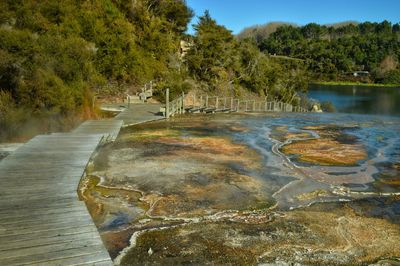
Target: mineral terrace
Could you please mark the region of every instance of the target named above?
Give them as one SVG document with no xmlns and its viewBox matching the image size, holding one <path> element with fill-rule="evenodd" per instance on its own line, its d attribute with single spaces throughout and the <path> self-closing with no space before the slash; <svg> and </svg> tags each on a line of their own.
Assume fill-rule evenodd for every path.
<svg viewBox="0 0 400 266">
<path fill-rule="evenodd" d="M 108 144 L 101 148 L 88 168 L 88 174 L 81 184 L 81 193 L 108 249 L 116 264 L 125 265 L 218 264 L 243 265 L 269 264 L 292 265 L 356 265 L 400 263 L 400 198 L 394 194 L 382 197 L 378 193 L 353 197 L 342 181 L 340 174 L 325 174 L 326 182 L 318 177 L 324 167 L 350 167 L 350 172 L 371 160 L 364 144 L 355 136 L 343 132 L 343 128 L 325 124 L 299 126 L 297 131 L 278 124 L 268 126 L 272 131 L 261 132 L 258 122 L 280 118 L 236 115 L 219 115 L 212 118 L 205 116 L 185 117 L 165 122 L 150 123 L 125 129 L 115 143 Z M 390 168 L 392 182 L 398 182 L 400 177 L 398 163 Z M 366 178 L 357 173 L 353 175 L 360 185 L 371 181 L 372 177 Z M 371 162 L 367 167 L 374 167 Z"/>
</svg>

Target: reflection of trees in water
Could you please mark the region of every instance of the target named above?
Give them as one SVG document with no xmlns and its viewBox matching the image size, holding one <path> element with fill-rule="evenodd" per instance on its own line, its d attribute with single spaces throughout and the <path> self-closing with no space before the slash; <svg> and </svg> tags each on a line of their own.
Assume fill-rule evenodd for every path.
<svg viewBox="0 0 400 266">
<path fill-rule="evenodd" d="M 400 115 L 400 88 L 382 88 L 376 87 L 354 86 L 314 85 L 310 87 L 309 97 L 319 100 L 320 102 L 331 101 L 339 112 L 370 114 Z"/>
</svg>

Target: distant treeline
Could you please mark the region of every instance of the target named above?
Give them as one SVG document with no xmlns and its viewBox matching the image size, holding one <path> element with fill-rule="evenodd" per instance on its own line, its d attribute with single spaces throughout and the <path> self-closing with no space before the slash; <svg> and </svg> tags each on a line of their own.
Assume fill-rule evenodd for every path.
<svg viewBox="0 0 400 266">
<path fill-rule="evenodd" d="M 400 84 L 400 70 L 399 66 L 400 56 L 400 23 L 392 24 L 386 20 L 381 23 L 360 23 L 350 22 L 328 26 L 311 23 L 301 27 L 283 24 L 278 27 L 268 25 L 250 28 L 242 32 L 238 37 L 254 39 L 260 50 L 266 53 L 292 57 L 306 60 L 309 69 L 316 80 L 346 80 L 351 78 L 351 73 L 357 71 L 367 71 L 371 74 L 366 81 L 381 83 L 395 83 Z"/>
</svg>

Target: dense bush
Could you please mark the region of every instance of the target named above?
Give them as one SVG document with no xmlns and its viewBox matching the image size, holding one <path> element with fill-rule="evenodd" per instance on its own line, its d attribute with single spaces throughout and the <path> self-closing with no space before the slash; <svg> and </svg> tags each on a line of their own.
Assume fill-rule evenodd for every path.
<svg viewBox="0 0 400 266">
<path fill-rule="evenodd" d="M 188 67 L 191 74 L 194 78 L 201 82 L 206 82 L 211 89 L 226 91 L 226 87 L 230 87 L 235 93 L 238 88 L 243 88 L 261 96 L 269 96 L 273 99 L 278 99 L 287 102 L 295 103 L 294 101 L 297 96 L 297 91 L 302 91 L 307 89 L 307 74 L 303 65 L 289 62 L 276 61 L 260 51 L 256 45 L 252 40 L 246 40 L 237 41 L 229 30 L 227 30 L 224 26 L 218 25 L 207 11 L 203 16 L 199 17 L 199 22 L 194 26 L 196 33 L 193 39 L 193 45 L 187 56 Z"/>
<path fill-rule="evenodd" d="M 379 74 L 385 66 L 388 56 L 393 56 L 396 61 L 400 61 L 400 24 L 392 24 L 386 20 L 381 23 L 372 23 L 368 22 L 357 24 L 351 23 L 340 26 L 330 26 L 320 25 L 313 23 L 301 27 L 297 27 L 292 25 L 285 25 L 278 28 L 271 34 L 257 43 L 261 50 L 266 53 L 287 56 L 306 60 L 309 64 L 309 68 L 315 79 L 332 80 L 348 79 L 352 77 L 351 72 L 362 70 L 368 71 L 373 74 L 370 78 L 370 81 L 381 82 L 390 82 L 386 79 L 381 79 Z"/>
<path fill-rule="evenodd" d="M 332 102 L 328 101 L 324 101 L 326 102 L 321 102 L 321 104 L 320 105 L 323 112 L 336 112 L 336 109 Z"/>
<path fill-rule="evenodd" d="M 308 77 L 303 63 L 288 61 L 279 61 L 260 51 L 255 42 L 247 40 L 237 40 L 228 29 L 219 24 L 206 12 L 195 26 L 195 36 L 184 35 L 193 13 L 184 0 L 96 0 L 90 1 L 68 0 L 61 1 L 45 0 L 5 0 L 0 2 L 0 45 L 1 131 L 0 138 L 4 139 L 26 131 L 37 122 L 39 130 L 63 129 L 74 124 L 75 118 L 85 118 L 95 115 L 92 109 L 92 102 L 94 94 L 102 96 L 121 95 L 142 85 L 150 80 L 158 80 L 156 95 L 162 100 L 166 88 L 170 89 L 172 97 L 188 91 L 195 85 L 218 93 L 238 94 L 244 91 L 296 104 L 300 102 L 297 92 L 306 90 Z M 181 40 L 185 40 L 192 47 L 184 58 L 179 53 Z"/>
<path fill-rule="evenodd" d="M 126 1 L 99 0 L 87 1 L 67 0 L 63 1 L 6 0 L 0 2 L 0 82 L 2 107 L 0 132 L 23 132 L 16 125 L 37 119 L 44 122 L 49 116 L 49 125 L 59 120 L 61 126 L 66 125 L 61 120 L 74 116 L 92 116 L 93 112 L 91 103 L 94 93 L 105 94 L 121 93 L 121 88 L 143 84 L 151 79 L 160 78 L 170 79 L 169 63 L 178 57 L 179 43 L 193 12 L 187 7 L 184 1 L 176 0 L 148 0 Z M 4 139 L 6 134 L 0 135 Z M 5 108 L 7 102 L 11 103 Z"/>
</svg>

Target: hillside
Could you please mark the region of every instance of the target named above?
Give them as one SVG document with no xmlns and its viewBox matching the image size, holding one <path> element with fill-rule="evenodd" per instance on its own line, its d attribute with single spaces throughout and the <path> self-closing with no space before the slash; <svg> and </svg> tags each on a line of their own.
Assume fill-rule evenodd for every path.
<svg viewBox="0 0 400 266">
<path fill-rule="evenodd" d="M 168 75 L 170 62 L 178 60 L 179 43 L 192 16 L 192 12 L 183 1 L 166 0 L 162 1 L 137 0 L 133 2 L 104 0 L 84 1 L 67 0 L 63 1 L 17 1 L 12 0 L 0 2 L 0 139 L 15 138 L 15 133 L 32 131 L 31 136 L 37 132 L 60 130 L 73 126 L 75 120 L 96 115 L 92 105 L 93 95 L 103 95 L 122 94 L 128 87 L 142 84 L 150 80 Z"/>
<path fill-rule="evenodd" d="M 285 22 L 271 22 L 266 24 L 260 25 L 256 25 L 245 28 L 241 31 L 238 33 L 236 37 L 240 40 L 246 39 L 248 38 L 252 39 L 258 43 L 266 39 L 280 27 L 283 26 L 288 26 L 290 25 L 296 27 L 296 24 Z"/>
<path fill-rule="evenodd" d="M 276 32 L 279 27 L 286 26 L 301 27 L 295 23 L 285 22 L 269 22 L 269 23 L 247 27 L 240 31 L 236 36 L 240 40 L 249 39 L 253 40 L 260 44 L 263 40 L 268 38 L 272 33 Z M 341 22 L 328 24 L 323 25 L 323 26 L 335 28 L 339 28 L 351 25 L 357 26 L 359 22 L 353 21 L 345 21 Z"/>
<path fill-rule="evenodd" d="M 367 71 L 367 76 L 360 80 L 367 82 L 382 83 L 395 83 L 400 84 L 400 70 L 399 66 L 400 56 L 400 23 L 394 24 L 387 21 L 379 23 L 374 23 L 366 22 L 357 24 L 354 22 L 348 22 L 330 25 L 320 25 L 313 23 L 300 27 L 289 25 L 284 25 L 279 27 L 272 33 L 263 39 L 256 38 L 257 44 L 261 51 L 268 54 L 273 54 L 307 60 L 309 71 L 315 80 L 337 81 L 338 80 L 354 80 L 353 73 L 357 71 Z"/>
<path fill-rule="evenodd" d="M 307 89 L 307 78 L 303 66 L 284 62 L 278 62 L 258 50 L 255 41 L 237 40 L 231 32 L 222 25 L 218 25 L 208 12 L 199 17 L 194 36 L 185 35 L 186 30 L 193 13 L 184 0 L 147 0 L 125 1 L 100 0 L 88 1 L 69 0 L 63 1 L 7 1 L 0 2 L 0 140 L 16 140 L 29 137 L 41 132 L 50 132 L 69 129 L 80 120 L 97 115 L 95 96 L 122 97 L 150 80 L 157 80 L 156 97 L 163 101 L 164 90 L 168 87 L 173 95 L 195 89 L 217 94 L 240 96 L 249 94 L 262 97 L 266 96 L 295 104 L 300 104 L 295 92 Z M 180 53 L 182 39 L 191 47 L 184 55 Z"/>
</svg>

